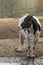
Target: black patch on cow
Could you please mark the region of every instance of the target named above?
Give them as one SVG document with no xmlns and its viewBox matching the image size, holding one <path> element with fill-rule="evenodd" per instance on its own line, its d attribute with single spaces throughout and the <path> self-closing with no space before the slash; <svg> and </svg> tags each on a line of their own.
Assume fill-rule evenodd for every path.
<svg viewBox="0 0 43 65">
<path fill-rule="evenodd" d="M 25 28 L 29 28 L 30 27 L 32 23 L 30 17 L 31 16 L 27 16 L 24 20 L 21 25 L 23 29 Z"/>
<path fill-rule="evenodd" d="M 37 19 L 33 19 L 32 22 L 34 31 L 34 35 L 37 30 L 41 31 L 41 27 L 40 26 L 36 20 Z"/>
<path fill-rule="evenodd" d="M 29 28 L 32 24 L 33 26 L 34 32 L 33 33 L 35 34 L 37 30 L 41 31 L 41 28 L 36 19 L 35 19 L 31 16 L 27 16 L 21 24 L 21 26 L 24 30 L 24 28 Z M 29 32 L 29 31 L 28 30 L 28 32 Z"/>
</svg>

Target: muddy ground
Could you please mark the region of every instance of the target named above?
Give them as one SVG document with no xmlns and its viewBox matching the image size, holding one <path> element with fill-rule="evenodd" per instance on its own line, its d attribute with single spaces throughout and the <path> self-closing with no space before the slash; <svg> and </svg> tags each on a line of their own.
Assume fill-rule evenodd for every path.
<svg viewBox="0 0 43 65">
<path fill-rule="evenodd" d="M 26 56 L 26 50 L 25 48 L 26 46 L 24 41 L 23 50 L 21 53 L 16 52 L 15 50 L 17 49 L 19 41 L 18 43 L 18 27 L 17 29 L 18 21 L 20 19 L 9 18 L 5 18 L 7 19 L 0 19 L 0 57 L 21 57 Z M 39 41 L 37 45 L 37 49 L 36 47 L 35 51 L 36 56 L 42 56 L 43 54 L 43 38 L 42 36 L 39 40 Z"/>
<path fill-rule="evenodd" d="M 24 40 L 23 51 L 20 53 L 16 52 L 16 50 L 18 46 L 18 38 L 14 38 L 16 39 L 0 39 L 0 57 L 21 57 L 26 56 L 26 45 Z M 41 38 L 41 41 L 40 39 L 37 45 L 37 49 L 36 47 L 35 52 L 36 56 L 40 56 L 43 55 L 43 41 L 42 43 L 43 38 Z"/>
</svg>

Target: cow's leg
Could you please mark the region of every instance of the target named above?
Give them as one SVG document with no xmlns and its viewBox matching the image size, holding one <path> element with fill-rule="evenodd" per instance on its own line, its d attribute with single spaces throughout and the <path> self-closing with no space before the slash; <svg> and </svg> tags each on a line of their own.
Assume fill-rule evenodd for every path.
<svg viewBox="0 0 43 65">
<path fill-rule="evenodd" d="M 33 49 L 34 51 L 33 52 L 35 56 L 35 49 L 37 46 L 40 35 L 40 32 L 38 30 L 34 36 L 33 42 L 34 46 L 33 44 Z"/>
<path fill-rule="evenodd" d="M 25 33 L 25 37 L 26 49 L 27 50 L 29 46 L 28 37 L 28 31 L 26 29 Z"/>
<path fill-rule="evenodd" d="M 32 57 L 36 56 L 34 54 L 34 45 L 33 41 L 34 37 L 33 33 L 30 33 L 30 56 Z"/>
<path fill-rule="evenodd" d="M 26 48 L 27 56 L 30 56 L 30 46 L 29 41 L 31 40 L 28 39 L 28 35 L 25 39 L 26 43 Z"/>
<path fill-rule="evenodd" d="M 19 42 L 17 51 L 22 51 L 23 39 L 23 33 L 24 35 L 23 30 L 20 30 L 19 33 Z"/>
<path fill-rule="evenodd" d="M 28 41 L 27 52 L 27 56 L 35 57 L 33 56 L 35 56 L 34 53 L 34 48 L 33 50 L 34 46 L 34 43 L 33 42 L 34 36 L 32 32 L 30 33 L 29 33 L 27 38 L 26 39 L 27 43 Z"/>
<path fill-rule="evenodd" d="M 34 42 L 33 40 L 34 44 L 34 48 L 37 47 L 38 42 L 40 35 L 40 31 L 39 30 L 37 31 L 36 32 L 34 36 Z"/>
<path fill-rule="evenodd" d="M 27 37 L 26 38 L 27 50 L 27 56 L 30 56 L 30 49 L 31 37 L 31 33 L 28 33 Z"/>
<path fill-rule="evenodd" d="M 27 40 L 28 42 L 27 52 L 27 56 L 35 57 L 34 56 L 34 51 L 33 47 L 34 49 L 33 38 L 34 37 L 33 33 L 29 33 L 28 36 Z"/>
</svg>

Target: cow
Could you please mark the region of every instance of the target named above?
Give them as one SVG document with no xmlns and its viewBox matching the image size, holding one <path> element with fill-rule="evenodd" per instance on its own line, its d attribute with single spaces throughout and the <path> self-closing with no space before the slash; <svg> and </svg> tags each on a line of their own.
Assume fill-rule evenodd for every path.
<svg viewBox="0 0 43 65">
<path fill-rule="evenodd" d="M 36 45 L 38 42 L 39 36 L 40 38 L 41 28 L 41 24 L 39 20 L 34 16 L 28 14 L 26 15 L 25 15 L 21 18 L 20 18 L 18 26 L 19 30 L 19 43 L 17 51 L 21 52 L 22 51 L 22 47 L 24 38 L 25 38 L 26 44 L 26 48 L 27 56 L 35 56 L 35 49 Z"/>
</svg>

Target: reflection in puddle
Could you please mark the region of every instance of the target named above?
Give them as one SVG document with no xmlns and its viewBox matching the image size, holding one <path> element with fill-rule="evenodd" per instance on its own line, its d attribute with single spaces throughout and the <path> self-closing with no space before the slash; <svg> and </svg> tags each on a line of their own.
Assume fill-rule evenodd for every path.
<svg viewBox="0 0 43 65">
<path fill-rule="evenodd" d="M 4 58 L 6 57 L 2 58 L 0 56 L 0 65 L 43 65 L 43 57 L 32 59 L 34 58 L 30 59 L 32 58 L 25 59 L 27 58 L 19 58 L 21 57 L 17 58 L 13 58 L 15 57 L 9 58 Z"/>
</svg>

